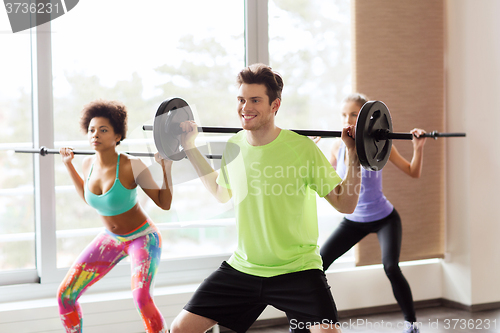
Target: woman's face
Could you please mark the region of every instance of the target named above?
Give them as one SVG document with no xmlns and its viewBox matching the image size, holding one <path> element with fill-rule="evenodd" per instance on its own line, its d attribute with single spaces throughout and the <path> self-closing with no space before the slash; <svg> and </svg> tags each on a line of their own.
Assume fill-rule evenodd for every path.
<svg viewBox="0 0 500 333">
<path fill-rule="evenodd" d="M 359 112 L 361 108 L 361 107 L 358 103 L 351 101 L 345 102 L 341 110 L 341 114 L 342 126 L 351 126 L 349 125 L 355 126 Z"/>
<path fill-rule="evenodd" d="M 102 150 L 110 148 L 114 149 L 121 138 L 121 135 L 115 133 L 113 127 L 110 122 L 108 118 L 102 117 L 95 117 L 90 120 L 88 131 L 88 136 L 89 142 L 94 150 Z"/>
</svg>

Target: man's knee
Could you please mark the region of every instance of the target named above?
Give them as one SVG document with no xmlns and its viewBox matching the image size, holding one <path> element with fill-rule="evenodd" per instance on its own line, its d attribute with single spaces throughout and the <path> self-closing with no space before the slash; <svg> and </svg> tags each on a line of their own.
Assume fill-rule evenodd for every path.
<svg viewBox="0 0 500 333">
<path fill-rule="evenodd" d="M 177 321 L 177 319 L 176 317 L 170 326 L 170 333 L 178 333 L 183 332 L 182 328 L 182 324 Z"/>
<path fill-rule="evenodd" d="M 174 320 L 171 325 L 170 333 L 203 333 L 216 324 L 218 323 L 215 321 L 189 312 L 185 310 L 183 310 Z"/>
</svg>

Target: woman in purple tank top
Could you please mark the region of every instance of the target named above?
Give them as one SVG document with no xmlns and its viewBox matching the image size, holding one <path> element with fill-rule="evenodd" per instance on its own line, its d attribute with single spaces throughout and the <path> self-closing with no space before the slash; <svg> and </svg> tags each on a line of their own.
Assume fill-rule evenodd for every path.
<svg viewBox="0 0 500 333">
<path fill-rule="evenodd" d="M 405 333 L 419 333 L 418 328 L 414 325 L 416 318 L 411 290 L 399 267 L 399 260 L 402 236 L 402 229 L 400 216 L 391 204 L 382 193 L 382 171 L 370 171 L 363 169 L 360 193 L 358 205 L 353 213 L 346 216 L 320 249 L 325 272 L 333 262 L 345 253 L 367 235 L 371 233 L 377 233 L 382 255 L 382 261 L 385 272 L 391 283 L 394 295 L 404 315 L 405 323 Z M 420 129 L 414 129 L 410 132 L 415 135 L 413 141 L 413 158 L 408 162 L 398 151 L 393 144 L 389 161 L 405 173 L 414 178 L 420 177 L 422 167 L 425 138 L 418 138 L 424 131 Z M 351 94 L 344 101 L 341 113 L 343 125 L 355 125 L 360 108 L 367 102 L 367 98 L 360 94 Z M 333 145 L 329 159 L 332 165 L 341 177 L 346 174 L 346 162 L 345 149 L 340 140 Z"/>
</svg>

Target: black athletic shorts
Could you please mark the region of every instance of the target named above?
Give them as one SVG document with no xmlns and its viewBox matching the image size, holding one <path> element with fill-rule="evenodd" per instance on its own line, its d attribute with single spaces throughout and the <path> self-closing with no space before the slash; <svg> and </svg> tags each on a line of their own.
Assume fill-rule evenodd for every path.
<svg viewBox="0 0 500 333">
<path fill-rule="evenodd" d="M 316 269 L 285 274 L 267 278 L 250 275 L 238 271 L 230 266 L 227 262 L 223 262 L 219 268 L 204 280 L 184 309 L 189 312 L 214 320 L 221 325 L 239 333 L 246 332 L 267 306 L 270 305 L 286 313 L 292 330 L 298 332 L 315 325 L 326 325 L 338 323 L 336 307 L 324 271 Z"/>
</svg>

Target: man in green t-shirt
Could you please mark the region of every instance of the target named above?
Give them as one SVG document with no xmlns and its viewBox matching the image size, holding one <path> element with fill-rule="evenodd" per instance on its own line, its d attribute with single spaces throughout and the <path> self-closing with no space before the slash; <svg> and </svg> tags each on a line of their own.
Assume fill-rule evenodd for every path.
<svg viewBox="0 0 500 333">
<path fill-rule="evenodd" d="M 256 64 L 241 70 L 237 82 L 239 87 L 237 108 L 243 129 L 229 140 L 223 155 L 220 174 L 213 170 L 194 144 L 197 133 L 197 126 L 192 120 L 181 124 L 183 130 L 182 143 L 188 157 L 207 189 L 221 202 L 234 201 L 238 239 L 237 247 L 230 259 L 204 281 L 172 324 L 171 332 L 204 332 L 217 323 L 238 332 L 245 332 L 258 317 L 268 304 L 285 312 L 289 320 L 291 332 L 339 332 L 336 307 L 323 271 L 317 243 L 318 233 L 316 194 L 324 198 L 341 213 L 351 213 L 357 205 L 360 168 L 354 141 L 354 125 L 343 129 L 342 138 L 347 148 L 347 173 L 344 181 L 339 177 L 319 148 L 308 138 L 275 126 L 275 117 L 281 105 L 282 77 L 268 66 L 261 64 Z"/>
</svg>

